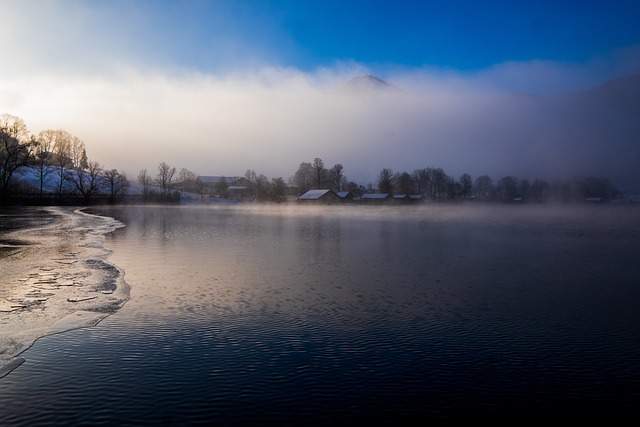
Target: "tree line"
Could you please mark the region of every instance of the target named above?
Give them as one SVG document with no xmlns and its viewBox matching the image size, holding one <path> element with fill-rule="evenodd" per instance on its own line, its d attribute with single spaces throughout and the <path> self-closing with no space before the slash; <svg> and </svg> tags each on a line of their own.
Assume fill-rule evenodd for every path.
<svg viewBox="0 0 640 427">
<path fill-rule="evenodd" d="M 222 176 L 214 185 L 209 185 L 203 181 L 201 176 L 183 167 L 178 173 L 176 167 L 170 165 L 162 161 L 158 166 L 157 176 L 153 178 L 150 172 L 145 168 L 141 169 L 137 176 L 137 182 L 140 186 L 143 197 L 148 200 L 160 198 L 169 201 L 179 200 L 182 191 L 197 195 L 202 200 L 213 195 L 223 199 L 232 197 L 228 190 L 233 181 Z M 281 176 L 270 180 L 264 175 L 258 175 L 254 170 L 248 169 L 244 177 L 251 186 L 247 193 L 251 200 L 258 201 L 282 202 L 286 200 L 288 186 Z"/>
<path fill-rule="evenodd" d="M 292 177 L 291 182 L 298 190 L 299 196 L 312 189 L 330 189 L 336 191 L 349 191 L 356 197 L 366 193 L 375 193 L 415 195 L 421 195 L 433 200 L 448 201 L 470 199 L 507 202 L 518 201 L 547 202 L 551 200 L 555 201 L 570 202 L 591 199 L 610 200 L 621 196 L 620 192 L 608 179 L 585 176 L 551 182 L 538 178 L 532 180 L 510 176 L 505 176 L 495 180 L 488 175 L 481 175 L 474 179 L 467 173 L 462 174 L 459 178 L 449 175 L 441 168 L 429 167 L 417 169 L 410 173 L 405 171 L 396 172 L 388 168 L 381 169 L 375 182 L 364 186 L 347 179 L 342 164 L 336 164 L 327 170 L 322 159 L 316 158 L 311 162 L 302 162 Z"/>
<path fill-rule="evenodd" d="M 281 177 L 271 179 L 248 168 L 244 176 L 250 187 L 252 200 L 283 202 L 288 195 L 299 196 L 312 189 L 330 189 L 336 191 L 348 191 L 357 197 L 365 193 L 417 194 L 433 200 L 448 201 L 471 199 L 508 202 L 518 200 L 544 202 L 549 200 L 569 202 L 591 198 L 609 200 L 620 196 L 618 189 L 605 178 L 585 177 L 549 182 L 542 179 L 520 179 L 514 176 L 505 176 L 495 180 L 488 175 L 481 175 L 474 179 L 466 172 L 458 178 L 449 175 L 441 168 L 427 167 L 408 172 L 396 172 L 388 168 L 381 169 L 375 182 L 364 186 L 348 179 L 343 164 L 337 163 L 328 168 L 320 157 L 310 162 L 302 162 L 287 182 Z M 84 141 L 62 129 L 46 129 L 35 135 L 30 133 L 22 118 L 3 113 L 0 117 L 0 202 L 5 202 L 10 193 L 52 197 L 44 192 L 52 178 L 56 189 L 53 195 L 61 198 L 72 195 L 78 196 L 87 202 L 97 195 L 105 196 L 112 202 L 126 193 L 130 183 L 125 172 L 106 168 L 87 157 Z M 213 190 L 221 198 L 228 197 L 227 189 L 230 183 L 223 178 L 212 189 L 195 173 L 183 167 L 179 173 L 175 166 L 160 162 L 155 176 L 145 169 L 141 169 L 136 179 L 144 199 L 155 201 L 180 201 L 180 194 L 176 187 L 204 198 Z M 16 179 L 16 172 L 28 167 L 36 177 L 36 189 L 31 181 Z"/>
<path fill-rule="evenodd" d="M 4 113 L 0 117 L 0 201 L 5 202 L 10 194 L 36 195 L 40 199 L 52 196 L 47 188 L 53 178 L 56 190 L 53 195 L 60 198 L 76 195 L 80 196 L 85 202 L 89 202 L 96 194 L 106 195 L 112 201 L 126 192 L 129 182 L 125 173 L 117 170 L 105 168 L 95 161 L 88 159 L 84 141 L 62 129 L 46 129 L 35 135 L 30 133 L 23 118 Z M 19 171 L 27 168 L 34 172 L 37 183 L 36 189 L 29 180 L 19 180 L 15 178 Z"/>
</svg>

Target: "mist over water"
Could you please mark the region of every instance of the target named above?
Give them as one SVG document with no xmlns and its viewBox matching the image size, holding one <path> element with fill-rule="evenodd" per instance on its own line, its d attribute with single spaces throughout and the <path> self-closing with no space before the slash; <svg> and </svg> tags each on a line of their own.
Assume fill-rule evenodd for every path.
<svg viewBox="0 0 640 427">
<path fill-rule="evenodd" d="M 636 363 L 640 354 L 637 306 L 640 301 L 636 255 L 640 245 L 640 222 L 636 209 L 494 206 L 473 206 L 408 208 L 333 208 L 228 206 L 222 207 L 199 206 L 104 208 L 102 212 L 128 224 L 107 236 L 106 244 L 113 252 L 109 260 L 122 269 L 132 289 L 129 303 L 94 327 L 43 338 L 24 354 L 28 362 L 0 381 L 0 415 L 11 423 L 25 425 L 35 421 L 85 423 L 179 424 L 214 421 L 225 424 L 364 422 L 397 422 L 411 419 L 520 421 L 581 420 L 617 421 L 629 416 L 640 401 L 640 379 Z"/>
</svg>

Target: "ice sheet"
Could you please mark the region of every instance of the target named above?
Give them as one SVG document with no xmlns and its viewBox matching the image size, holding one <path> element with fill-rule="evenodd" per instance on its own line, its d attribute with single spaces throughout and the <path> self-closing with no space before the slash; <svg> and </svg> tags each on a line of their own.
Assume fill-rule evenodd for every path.
<svg viewBox="0 0 640 427">
<path fill-rule="evenodd" d="M 9 371 L 17 366 L 22 358 L 16 357 L 32 345 L 35 340 L 42 336 L 97 324 L 100 320 L 119 309 L 129 298 L 129 288 L 120 269 L 108 262 L 109 250 L 105 246 L 104 235 L 125 225 L 111 218 L 88 214 L 79 209 L 52 207 L 45 210 L 56 218 L 52 224 L 11 231 L 0 236 L 12 246 L 0 260 L 0 371 Z M 33 224 L 41 223 L 37 217 L 41 211 L 33 211 Z"/>
</svg>

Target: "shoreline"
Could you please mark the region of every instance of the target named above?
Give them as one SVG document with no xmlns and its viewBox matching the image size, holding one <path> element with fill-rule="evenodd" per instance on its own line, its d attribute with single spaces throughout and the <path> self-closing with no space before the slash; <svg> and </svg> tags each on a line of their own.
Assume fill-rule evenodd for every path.
<svg viewBox="0 0 640 427">
<path fill-rule="evenodd" d="M 105 245 L 104 235 L 126 225 L 115 219 L 83 211 L 84 208 L 60 207 L 11 209 L 21 219 L 0 229 L 0 242 L 9 242 L 0 256 L 4 276 L 0 286 L 0 378 L 7 375 L 24 361 L 24 357 L 18 357 L 41 337 L 80 328 L 97 325 L 100 321 L 121 308 L 130 299 L 130 288 L 124 279 L 124 271 L 107 260 L 111 252 Z"/>
</svg>

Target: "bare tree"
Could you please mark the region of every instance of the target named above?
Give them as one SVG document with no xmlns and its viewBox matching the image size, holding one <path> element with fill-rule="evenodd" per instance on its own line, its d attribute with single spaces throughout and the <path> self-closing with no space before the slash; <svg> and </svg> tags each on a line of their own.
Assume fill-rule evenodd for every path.
<svg viewBox="0 0 640 427">
<path fill-rule="evenodd" d="M 176 168 L 171 166 L 165 162 L 161 162 L 158 166 L 158 174 L 156 178 L 156 183 L 162 188 L 164 197 L 168 196 L 173 188 L 175 181 L 174 177 L 176 173 Z"/>
<path fill-rule="evenodd" d="M 590 198 L 594 197 L 603 199 L 604 200 L 610 200 L 620 196 L 621 192 L 612 184 L 611 184 L 607 178 L 590 177 L 585 177 L 577 178 L 578 183 L 577 186 L 580 190 L 580 194 L 585 198 Z"/>
<path fill-rule="evenodd" d="M 256 196 L 259 200 L 263 198 L 268 191 L 268 187 L 269 181 L 268 179 L 265 175 L 261 174 L 256 177 L 255 176 L 256 192 Z"/>
<path fill-rule="evenodd" d="M 79 138 L 75 136 L 72 136 L 70 141 L 69 148 L 69 155 L 71 159 L 73 168 L 78 169 L 88 169 L 88 160 L 87 156 L 84 142 Z"/>
<path fill-rule="evenodd" d="M 104 178 L 106 186 L 109 192 L 110 198 L 110 202 L 114 200 L 120 195 L 125 194 L 129 184 L 126 173 L 120 172 L 116 169 L 109 170 L 104 170 Z"/>
<path fill-rule="evenodd" d="M 98 190 L 100 186 L 102 168 L 98 162 L 88 161 L 86 170 L 76 170 L 69 174 L 70 179 L 76 188 L 82 195 L 87 203 L 91 198 Z"/>
<path fill-rule="evenodd" d="M 314 183 L 315 188 L 318 189 L 323 188 L 326 180 L 326 176 L 327 172 L 324 166 L 323 160 L 319 158 L 315 158 L 313 162 L 314 178 L 315 182 Z"/>
<path fill-rule="evenodd" d="M 271 187 L 271 199 L 278 203 L 286 201 L 286 183 L 282 177 L 272 179 Z"/>
<path fill-rule="evenodd" d="M 496 187 L 497 192 L 500 199 L 507 202 L 512 201 L 517 197 L 518 179 L 512 176 L 507 176 L 500 179 L 497 184 Z"/>
<path fill-rule="evenodd" d="M 445 174 L 445 179 L 446 197 L 451 200 L 455 199 L 458 195 L 462 193 L 462 187 L 461 183 L 451 176 L 446 176 Z"/>
<path fill-rule="evenodd" d="M 255 170 L 249 169 L 245 172 L 245 175 L 244 175 L 247 180 L 253 183 L 255 183 L 257 178 Z"/>
<path fill-rule="evenodd" d="M 185 168 L 182 168 L 179 173 L 178 176 L 178 180 L 182 182 L 191 182 L 195 181 L 196 177 L 197 177 L 195 173 Z"/>
<path fill-rule="evenodd" d="M 28 138 L 28 132 L 25 122 L 21 118 L 7 114 L 0 115 L 0 198 L 4 198 L 8 193 L 12 178 L 15 172 L 29 163 L 31 154 L 31 142 Z"/>
<path fill-rule="evenodd" d="M 198 189 L 196 181 L 197 177 L 197 174 L 183 167 L 178 174 L 177 182 L 180 183 L 181 190 L 193 193 L 197 193 Z"/>
<path fill-rule="evenodd" d="M 394 174 L 392 170 L 387 168 L 383 168 L 380 172 L 378 176 L 378 180 L 377 182 L 378 186 L 378 190 L 383 193 L 393 194 L 394 180 Z"/>
<path fill-rule="evenodd" d="M 65 181 L 68 181 L 71 168 L 76 167 L 80 169 L 86 169 L 87 165 L 86 154 L 84 150 L 84 143 L 63 129 L 52 130 L 51 128 L 40 132 L 37 137 L 36 160 L 40 170 L 41 190 L 47 175 L 53 171 L 58 178 L 58 193 L 61 194 L 63 190 Z M 78 156 L 78 164 L 74 163 L 74 156 Z M 74 155 L 74 147 L 75 146 L 76 153 Z"/>
<path fill-rule="evenodd" d="M 58 128 L 55 132 L 53 151 L 53 163 L 55 167 L 55 172 L 58 177 L 58 193 L 60 196 L 63 192 L 64 183 L 70 178 L 70 170 L 73 165 L 71 154 L 71 145 L 72 135 L 66 131 Z"/>
<path fill-rule="evenodd" d="M 487 175 L 483 175 L 476 178 L 474 188 L 475 186 L 475 192 L 477 197 L 484 198 L 488 198 L 491 194 L 493 190 L 493 181 L 491 177 Z"/>
<path fill-rule="evenodd" d="M 352 193 L 355 197 L 359 197 L 367 191 L 367 188 L 353 181 L 348 181 L 350 182 L 347 182 L 344 188 L 348 191 Z"/>
<path fill-rule="evenodd" d="M 525 200 L 529 198 L 531 195 L 531 185 L 528 179 L 524 178 L 524 179 L 520 180 L 517 187 L 517 192 L 519 196 L 524 198 Z"/>
<path fill-rule="evenodd" d="M 331 167 L 329 171 L 329 176 L 331 183 L 332 189 L 336 191 L 342 191 L 343 188 L 346 182 L 346 178 L 343 173 L 343 165 L 338 163 Z"/>
<path fill-rule="evenodd" d="M 195 186 L 197 193 L 202 201 L 205 198 L 206 194 L 206 186 L 199 176 L 195 178 Z"/>
<path fill-rule="evenodd" d="M 448 177 L 444 171 L 444 170 L 440 168 L 432 169 L 432 189 L 433 187 L 432 195 L 434 198 L 438 198 L 445 199 L 447 196 L 447 191 Z"/>
<path fill-rule="evenodd" d="M 314 178 L 313 179 L 314 173 L 313 167 L 310 163 L 302 162 L 297 170 L 294 175 L 293 180 L 294 185 L 298 187 L 299 194 L 303 194 L 309 190 L 313 186 Z"/>
<path fill-rule="evenodd" d="M 548 195 L 550 187 L 549 183 L 543 180 L 539 179 L 535 179 L 531 186 L 531 195 L 533 199 L 540 202 L 545 201 Z"/>
<path fill-rule="evenodd" d="M 431 180 L 431 175 L 428 169 L 422 168 L 424 169 L 419 169 L 414 171 L 412 175 L 415 186 L 416 184 L 418 194 L 426 195 L 429 191 L 429 188 Z"/>
<path fill-rule="evenodd" d="M 394 186 L 398 194 L 413 194 L 414 184 L 412 177 L 409 173 L 405 172 L 400 173 L 396 173 L 394 176 Z"/>
<path fill-rule="evenodd" d="M 34 160 L 37 170 L 39 181 L 40 198 L 42 196 L 45 183 L 52 170 L 50 166 L 53 160 L 52 157 L 52 152 L 55 141 L 55 130 L 45 130 L 38 133 L 34 147 Z"/>
<path fill-rule="evenodd" d="M 153 181 L 151 177 L 148 173 L 145 167 L 144 169 L 140 170 L 140 171 L 137 177 L 137 181 L 140 185 L 142 188 L 142 192 L 143 196 L 145 196 L 149 195 L 149 187 L 152 185 Z"/>
<path fill-rule="evenodd" d="M 472 192 L 472 181 L 471 177 L 468 173 L 464 173 L 460 178 L 459 182 L 461 187 L 461 195 L 464 197 L 468 197 Z"/>
<path fill-rule="evenodd" d="M 427 182 L 427 188 L 426 192 L 429 197 L 434 198 L 436 197 L 436 193 L 437 193 L 435 177 L 436 173 L 435 174 L 436 169 L 431 167 L 429 167 L 425 170 L 428 177 Z"/>
</svg>

